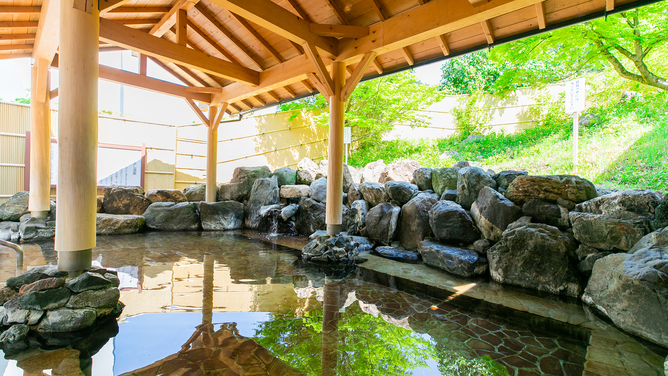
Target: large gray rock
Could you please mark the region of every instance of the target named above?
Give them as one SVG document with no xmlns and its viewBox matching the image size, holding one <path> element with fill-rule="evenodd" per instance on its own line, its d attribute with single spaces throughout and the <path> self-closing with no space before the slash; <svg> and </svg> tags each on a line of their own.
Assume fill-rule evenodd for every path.
<svg viewBox="0 0 668 376">
<path fill-rule="evenodd" d="M 202 228 L 207 231 L 233 230 L 242 228 L 244 220 L 244 206 L 242 203 L 235 201 L 220 201 L 215 203 L 201 202 L 198 205 Z"/>
<path fill-rule="evenodd" d="M 619 327 L 634 334 L 664 346 L 668 346 L 668 261 L 668 246 L 654 246 L 639 250 L 633 254 L 613 254 L 596 261 L 582 299 L 586 303 L 595 307 L 609 318 Z"/>
<path fill-rule="evenodd" d="M 433 196 L 426 194 L 419 194 L 403 206 L 401 210 L 401 216 L 398 233 L 398 239 L 401 243 L 403 247 L 409 250 L 413 250 L 418 248 L 420 242 L 432 235 L 432 231 L 429 221 L 429 211 L 438 200 L 435 195 Z"/>
<path fill-rule="evenodd" d="M 528 176 L 528 171 L 505 170 L 493 175 L 493 179 L 497 182 L 498 187 L 507 190 L 509 185 L 519 176 Z"/>
<path fill-rule="evenodd" d="M 315 179 L 316 181 L 316 176 L 320 170 L 319 166 L 309 158 L 305 157 L 298 163 L 296 173 L 296 184 L 301 184 L 310 185 Z"/>
<path fill-rule="evenodd" d="M 382 257 L 402 262 L 415 263 L 419 260 L 419 253 L 413 251 L 409 251 L 393 247 L 387 246 L 381 246 L 374 249 L 375 252 Z"/>
<path fill-rule="evenodd" d="M 355 167 L 344 164 L 344 179 L 346 174 L 349 174 L 351 179 L 352 183 L 356 184 L 360 184 L 362 179 L 362 172 L 356 168 Z M 346 173 L 346 169 L 348 170 L 347 173 Z"/>
<path fill-rule="evenodd" d="M 325 218 L 326 208 L 324 204 L 317 202 L 307 197 L 302 197 L 299 202 L 299 208 L 294 217 L 295 226 L 298 233 L 302 235 L 310 235 L 316 231 L 321 230 L 325 230 L 326 228 Z"/>
<path fill-rule="evenodd" d="M 633 190 L 616 192 L 597 197 L 591 200 L 580 203 L 576 207 L 576 211 L 597 214 L 602 214 L 612 218 L 627 219 L 643 218 L 654 219 L 655 211 L 664 195 L 656 191 L 642 190 Z"/>
<path fill-rule="evenodd" d="M 255 180 L 250 195 L 246 208 L 245 227 L 252 229 L 258 229 L 262 227 L 264 217 L 260 215 L 260 211 L 263 205 L 264 206 L 276 204 L 280 202 L 278 182 L 277 182 L 276 178 L 260 178 Z"/>
<path fill-rule="evenodd" d="M 326 203 L 327 195 L 327 177 L 322 177 L 312 182 L 309 188 L 309 197 L 317 201 L 322 203 Z"/>
<path fill-rule="evenodd" d="M 75 278 L 69 280 L 65 283 L 65 287 L 75 293 L 80 293 L 85 291 L 105 289 L 113 287 L 114 283 L 113 281 L 98 273 L 93 270 L 86 272 Z"/>
<path fill-rule="evenodd" d="M 368 164 L 363 168 L 362 172 L 362 176 L 361 183 L 369 182 L 372 183 L 379 183 L 380 176 L 387 166 L 382 160 L 377 160 L 379 161 L 372 162 Z"/>
<path fill-rule="evenodd" d="M 575 238 L 580 242 L 595 248 L 606 250 L 615 250 L 628 251 L 644 236 L 650 232 L 649 223 L 646 219 L 618 219 L 598 214 L 570 212 L 569 216 Z"/>
<path fill-rule="evenodd" d="M 480 234 L 469 214 L 457 203 L 450 201 L 438 201 L 429 211 L 429 223 L 432 231 L 436 239 L 441 242 L 460 244 L 470 244 L 479 239 Z"/>
<path fill-rule="evenodd" d="M 60 272 L 57 266 L 46 265 L 32 268 L 18 276 L 8 278 L 6 282 L 6 286 L 12 288 L 16 290 L 20 289 L 21 286 L 30 284 L 42 279 L 54 277 L 63 277 L 68 274 L 65 272 Z"/>
<path fill-rule="evenodd" d="M 281 209 L 281 214 L 280 214 L 283 221 L 287 221 L 293 217 L 299 209 L 299 205 L 295 204 L 291 204 Z"/>
<path fill-rule="evenodd" d="M 385 183 L 389 181 L 398 181 L 411 182 L 413 178 L 414 171 L 420 168 L 420 164 L 416 161 L 400 161 L 386 166 L 386 167 L 381 174 L 378 181 L 381 183 Z"/>
<path fill-rule="evenodd" d="M 186 202 L 187 199 L 183 192 L 177 189 L 154 189 L 146 192 L 146 197 L 151 203 L 158 202 Z"/>
<path fill-rule="evenodd" d="M 500 241 L 503 231 L 512 223 L 519 219 L 522 215 L 520 208 L 496 191 L 489 187 L 484 187 L 480 192 L 478 197 L 471 207 L 471 216 L 477 225 L 479 230 L 485 238 L 495 242 Z"/>
<path fill-rule="evenodd" d="M 349 220 L 348 222 L 349 230 L 348 232 L 352 235 L 358 234 L 365 227 L 366 223 L 366 216 L 368 212 L 368 203 L 364 200 L 356 200 L 351 204 L 349 212 Z M 354 231 L 350 231 L 351 229 Z"/>
<path fill-rule="evenodd" d="M 370 207 L 374 207 L 377 205 L 388 201 L 388 199 L 384 185 L 380 183 L 365 182 L 358 185 L 358 188 L 363 197 L 368 203 Z"/>
<path fill-rule="evenodd" d="M 484 187 L 496 188 L 497 184 L 495 180 L 481 168 L 477 167 L 466 167 L 458 170 L 457 191 L 457 203 L 466 209 L 470 209 L 471 205 L 475 202 L 478 197 L 480 190 Z"/>
<path fill-rule="evenodd" d="M 352 204 L 356 201 L 365 199 L 359 190 L 359 184 L 351 184 L 347 192 L 347 198 L 348 206 L 352 207 Z"/>
<path fill-rule="evenodd" d="M 401 208 L 392 205 L 388 203 L 383 203 L 373 207 L 367 212 L 366 219 L 366 232 L 369 238 L 388 246 L 394 238 L 401 212 Z"/>
<path fill-rule="evenodd" d="M 218 186 L 217 191 L 217 201 L 236 201 L 241 202 L 246 199 L 252 187 L 244 183 L 223 183 Z"/>
<path fill-rule="evenodd" d="M 595 187 L 590 181 L 576 176 L 568 175 L 555 175 L 551 176 L 517 176 L 508 187 L 505 196 L 509 199 L 517 204 L 522 205 L 528 200 L 535 199 L 555 203 L 558 199 L 569 201 L 577 204 L 597 197 L 597 192 Z"/>
<path fill-rule="evenodd" d="M 151 203 L 152 202 L 143 195 L 143 190 L 139 187 L 122 187 L 108 187 L 104 189 L 104 197 L 103 204 L 104 212 L 110 214 L 123 214 L 142 215 Z"/>
<path fill-rule="evenodd" d="M 1 204 L 0 205 L 0 221 L 19 221 L 20 217 L 30 212 L 28 211 L 29 191 L 23 191 L 15 194 L 7 201 Z"/>
<path fill-rule="evenodd" d="M 197 203 L 193 202 L 174 203 L 166 202 L 157 202 L 150 205 L 144 214 L 146 222 L 146 226 L 154 230 L 175 231 L 185 231 L 198 230 L 200 227 L 200 220 L 197 211 Z"/>
<path fill-rule="evenodd" d="M 389 181 L 385 184 L 385 188 L 388 198 L 396 202 L 401 206 L 411 200 L 418 192 L 418 187 L 414 184 L 402 181 Z"/>
<path fill-rule="evenodd" d="M 96 219 L 96 235 L 110 235 L 129 234 L 136 233 L 144 227 L 145 223 L 145 218 L 140 215 L 118 215 L 102 213 L 98 213 Z"/>
<path fill-rule="evenodd" d="M 27 339 L 30 329 L 29 325 L 21 324 L 16 324 L 11 326 L 11 327 L 0 335 L 0 343 L 5 346 L 23 341 Z"/>
<path fill-rule="evenodd" d="M 43 311 L 56 309 L 65 306 L 70 297 L 71 293 L 69 289 L 62 286 L 61 288 L 51 289 L 40 291 L 33 291 L 25 294 L 18 297 L 18 302 L 22 309 L 33 310 L 39 310 Z"/>
<path fill-rule="evenodd" d="M 491 277 L 496 282 L 530 288 L 555 294 L 561 294 L 578 297 L 582 290 L 579 273 L 576 267 L 577 259 L 575 252 L 577 246 L 575 240 L 570 236 L 549 225 L 518 221 L 510 225 L 503 233 L 501 241 L 489 249 L 487 253 Z"/>
<path fill-rule="evenodd" d="M 295 198 L 308 197 L 310 188 L 308 185 L 285 185 L 280 187 L 279 194 L 280 198 L 286 198 L 284 199 Z"/>
<path fill-rule="evenodd" d="M 279 186 L 288 185 L 296 185 L 296 171 L 290 168 L 286 167 L 284 168 L 277 169 L 270 175 L 277 177 Z"/>
<path fill-rule="evenodd" d="M 570 227 L 569 212 L 566 208 L 560 205 L 535 199 L 533 199 L 525 202 L 522 207 L 522 211 L 525 216 L 531 216 L 534 222 L 544 223 L 560 228 L 561 230 L 565 230 Z"/>
<path fill-rule="evenodd" d="M 465 277 L 471 277 L 483 274 L 486 272 L 488 265 L 487 259 L 481 256 L 476 251 L 448 246 L 429 241 L 421 241 L 419 245 L 418 251 L 422 257 L 424 263 L 438 268 L 455 275 Z"/>
<path fill-rule="evenodd" d="M 55 222 L 52 221 L 48 222 L 42 219 L 33 218 L 29 217 L 26 221 L 22 222 L 19 227 L 19 233 L 22 241 L 34 241 L 52 239 L 55 235 Z"/>
<path fill-rule="evenodd" d="M 244 192 L 245 194 L 244 198 L 249 195 L 256 180 L 262 178 L 267 178 L 271 176 L 271 170 L 266 166 L 259 166 L 255 167 L 238 167 L 234 169 L 232 180 L 231 178 L 230 183 L 236 183 L 240 184 L 239 188 L 241 192 Z"/>
<path fill-rule="evenodd" d="M 441 168 L 439 169 L 434 169 L 432 173 L 432 182 L 433 190 L 440 196 L 447 190 L 457 190 L 458 172 L 459 168 Z"/>
<path fill-rule="evenodd" d="M 2 308 L 4 309 L 4 315 L 3 324 L 7 325 L 16 324 L 22 324 L 33 325 L 37 324 L 45 312 L 41 310 L 30 310 L 22 308 L 18 300 L 18 295 L 5 303 Z"/>
<path fill-rule="evenodd" d="M 426 168 L 422 167 L 424 168 L 419 168 L 414 171 L 413 175 L 413 179 L 414 183 L 418 186 L 419 190 L 423 191 L 428 190 L 433 190 L 432 179 L 432 174 L 435 169 L 431 168 Z"/>
<path fill-rule="evenodd" d="M 627 253 L 634 253 L 639 250 L 644 248 L 648 248 L 654 246 L 668 246 L 668 227 L 666 227 L 646 235 L 631 248 Z"/>
<path fill-rule="evenodd" d="M 194 184 L 184 188 L 183 192 L 188 202 L 197 202 L 206 200 L 206 184 Z"/>
<path fill-rule="evenodd" d="M 343 191 L 346 192 L 348 191 L 351 185 L 359 183 L 359 181 L 356 181 L 351 172 L 355 170 L 354 167 L 349 166 L 345 164 L 343 166 Z"/>
<path fill-rule="evenodd" d="M 115 287 L 110 287 L 106 289 L 94 290 L 86 291 L 76 295 L 72 295 L 67 302 L 66 307 L 75 309 L 86 308 L 115 308 L 118 303 L 120 296 L 120 291 Z"/>
<path fill-rule="evenodd" d="M 91 308 L 71 309 L 65 308 L 47 312 L 45 316 L 37 326 L 35 331 L 44 333 L 63 332 L 72 332 L 90 327 L 95 321 L 97 314 L 95 310 Z"/>
<path fill-rule="evenodd" d="M 659 229 L 668 226 L 668 194 L 666 194 L 658 206 L 656 207 L 655 212 L 654 228 Z"/>
</svg>

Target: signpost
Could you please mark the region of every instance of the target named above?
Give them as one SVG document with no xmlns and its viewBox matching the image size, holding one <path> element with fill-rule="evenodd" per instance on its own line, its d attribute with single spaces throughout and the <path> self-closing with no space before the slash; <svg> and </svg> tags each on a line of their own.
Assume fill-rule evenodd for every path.
<svg viewBox="0 0 668 376">
<path fill-rule="evenodd" d="M 346 150 L 345 159 L 345 163 L 347 166 L 348 162 L 348 158 L 349 146 L 351 142 L 351 127 L 344 127 L 344 143 Z"/>
<path fill-rule="evenodd" d="M 578 148 L 579 126 L 579 112 L 584 110 L 585 106 L 585 82 L 584 78 L 566 82 L 565 99 L 565 113 L 573 113 L 573 171 L 576 172 L 578 163 Z"/>
</svg>

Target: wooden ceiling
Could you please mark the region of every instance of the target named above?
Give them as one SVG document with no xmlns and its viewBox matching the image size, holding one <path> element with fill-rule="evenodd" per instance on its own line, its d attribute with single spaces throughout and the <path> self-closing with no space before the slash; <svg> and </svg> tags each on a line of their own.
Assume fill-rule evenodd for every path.
<svg viewBox="0 0 668 376">
<path fill-rule="evenodd" d="M 454 55 L 591 17 L 599 17 L 607 12 L 645 4 L 643 0 L 291 0 L 100 0 L 100 51 L 133 50 L 142 54 L 139 74 L 101 66 L 99 78 L 207 103 L 229 103 L 228 113 L 236 113 L 309 94 L 319 89 L 326 91 L 326 71 L 333 61 L 346 62 L 348 74 L 353 75 L 359 62 L 360 77 L 370 77 Z M 57 68 L 58 17 L 60 0 L 0 0 L 0 59 L 25 57 L 46 58 Z M 165 82 L 146 76 L 146 59 L 150 59 L 180 80 L 184 86 Z"/>
</svg>

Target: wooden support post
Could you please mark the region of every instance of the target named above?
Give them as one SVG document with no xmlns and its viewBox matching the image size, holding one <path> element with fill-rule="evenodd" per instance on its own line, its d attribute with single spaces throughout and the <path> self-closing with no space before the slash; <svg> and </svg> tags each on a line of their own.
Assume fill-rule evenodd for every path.
<svg viewBox="0 0 668 376">
<path fill-rule="evenodd" d="M 58 178 L 57 201 L 59 205 L 56 226 L 55 248 L 58 252 L 58 268 L 75 275 L 91 267 L 92 248 L 96 247 L 97 177 L 98 106 L 98 87 L 99 65 L 98 61 L 99 21 L 98 0 L 91 1 L 61 1 L 60 9 L 59 81 L 60 93 L 59 97 Z"/>
<path fill-rule="evenodd" d="M 218 126 L 227 108 L 227 104 L 224 103 L 217 107 L 213 106 L 209 107 L 209 119 L 207 134 L 207 143 L 206 192 L 206 202 L 217 202 L 217 196 L 217 132 Z"/>
<path fill-rule="evenodd" d="M 333 95 L 329 98 L 330 108 L 329 141 L 329 146 L 328 151 L 329 157 L 327 181 L 327 191 L 326 214 L 327 233 L 332 236 L 337 234 L 341 231 L 342 221 L 343 172 L 343 166 L 344 146 L 343 142 L 344 132 L 344 118 L 345 114 L 344 107 L 345 102 L 341 100 L 341 93 L 343 89 L 345 81 L 345 64 L 341 62 L 336 62 L 332 65 L 333 81 Z"/>
<path fill-rule="evenodd" d="M 147 55 L 141 54 L 140 53 L 139 70 L 139 74 L 143 76 L 147 76 L 147 63 L 148 59 Z"/>
<path fill-rule="evenodd" d="M 46 218 L 50 206 L 50 147 L 51 143 L 50 126 L 50 114 L 49 70 L 50 62 L 45 59 L 36 59 L 32 71 L 30 117 L 30 176 L 29 199 L 29 210 L 33 218 Z M 45 89 L 41 94 L 40 87 Z"/>
</svg>

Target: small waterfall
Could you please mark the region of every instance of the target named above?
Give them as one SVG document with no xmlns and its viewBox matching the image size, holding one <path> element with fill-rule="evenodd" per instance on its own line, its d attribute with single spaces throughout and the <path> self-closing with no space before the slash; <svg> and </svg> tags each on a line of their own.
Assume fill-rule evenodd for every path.
<svg viewBox="0 0 668 376">
<path fill-rule="evenodd" d="M 279 225 L 279 220 L 281 220 L 280 215 L 280 211 L 276 210 L 272 210 L 272 211 L 268 217 L 269 224 L 268 229 L 268 237 L 275 237 L 279 235 L 278 227 Z M 276 211 L 278 215 L 275 215 L 277 214 L 272 212 Z"/>
</svg>

